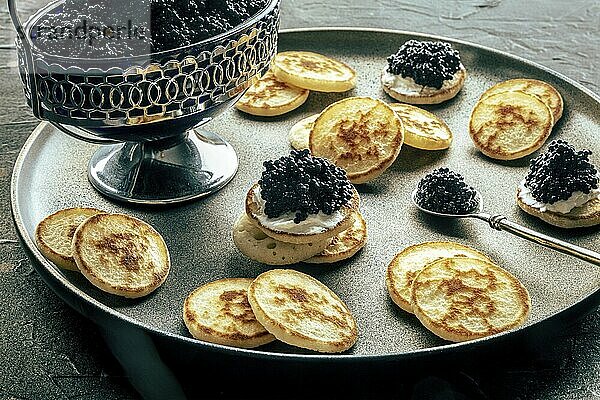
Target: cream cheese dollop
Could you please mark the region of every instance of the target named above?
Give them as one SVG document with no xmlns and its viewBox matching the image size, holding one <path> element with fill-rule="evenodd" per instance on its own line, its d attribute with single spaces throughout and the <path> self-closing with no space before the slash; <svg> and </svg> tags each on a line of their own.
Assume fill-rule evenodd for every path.
<svg viewBox="0 0 600 400">
<path fill-rule="evenodd" d="M 297 234 L 317 234 L 325 232 L 336 227 L 345 217 L 345 213 L 340 210 L 335 211 L 329 216 L 321 211 L 317 214 L 309 214 L 307 218 L 298 224 L 294 222 L 295 212 L 288 212 L 275 218 L 268 217 L 265 213 L 265 202 L 260 193 L 260 187 L 256 186 L 253 190 L 252 196 L 253 200 L 259 207 L 256 213 L 256 217 L 262 226 L 271 230 Z"/>
<path fill-rule="evenodd" d="M 432 87 L 417 84 L 410 76 L 405 78 L 400 75 L 396 75 L 388 71 L 386 66 L 382 75 L 382 84 L 398 92 L 408 95 L 432 95 L 455 86 L 458 82 L 460 78 L 460 74 L 464 71 L 464 67 L 461 63 L 459 70 L 455 72 L 451 79 L 443 81 L 443 86 L 439 89 Z"/>
<path fill-rule="evenodd" d="M 532 207 L 537 209 L 541 212 L 545 212 L 550 211 L 565 214 L 569 213 L 572 209 L 580 206 L 594 199 L 600 199 L 600 188 L 593 189 L 587 194 L 580 191 L 575 192 L 566 200 L 561 200 L 551 204 L 543 203 L 536 200 L 533 196 L 530 189 L 526 187 L 524 179 L 520 185 L 518 196 L 522 202 Z"/>
</svg>

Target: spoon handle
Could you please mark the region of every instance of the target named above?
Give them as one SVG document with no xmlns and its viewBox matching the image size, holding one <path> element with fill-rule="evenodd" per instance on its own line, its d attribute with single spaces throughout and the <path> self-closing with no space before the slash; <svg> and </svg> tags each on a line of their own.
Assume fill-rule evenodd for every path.
<svg viewBox="0 0 600 400">
<path fill-rule="evenodd" d="M 508 220 L 504 215 L 493 215 L 486 219 L 492 228 L 509 232 L 518 236 L 569 255 L 571 255 L 596 265 L 600 266 L 600 253 L 548 236 Z"/>
</svg>

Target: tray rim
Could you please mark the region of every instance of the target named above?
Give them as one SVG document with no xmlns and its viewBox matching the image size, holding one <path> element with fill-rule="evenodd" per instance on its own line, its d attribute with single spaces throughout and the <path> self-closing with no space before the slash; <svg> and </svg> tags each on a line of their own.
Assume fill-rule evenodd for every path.
<svg viewBox="0 0 600 400">
<path fill-rule="evenodd" d="M 224 353 L 235 356 L 284 361 L 297 361 L 340 362 L 404 360 L 436 355 L 444 355 L 459 351 L 465 351 L 506 341 L 514 337 L 530 333 L 543 325 L 547 325 L 563 318 L 576 308 L 593 307 L 600 305 L 600 287 L 575 303 L 560 309 L 553 314 L 532 324 L 491 336 L 464 342 L 452 343 L 401 353 L 390 353 L 373 355 L 331 354 L 317 353 L 309 354 L 284 353 L 252 349 L 245 349 L 205 342 L 150 326 L 107 306 L 85 293 L 67 279 L 58 268 L 43 256 L 27 232 L 17 205 L 19 175 L 25 159 L 36 140 L 49 123 L 42 120 L 34 129 L 23 145 L 15 161 L 11 177 L 10 201 L 13 221 L 23 249 L 27 253 L 35 268 L 49 287 L 67 304 L 97 324 L 102 325 L 101 320 L 127 324 L 144 332 L 188 345 L 194 346 L 202 350 Z M 380 33 L 394 35 L 416 36 L 436 40 L 441 40 L 458 44 L 511 59 L 543 71 L 567 83 L 600 104 L 600 96 L 573 79 L 566 76 L 545 66 L 513 54 L 482 45 L 441 35 L 436 35 L 419 32 L 379 28 L 336 26 L 326 27 L 292 28 L 279 30 L 279 34 L 327 32 Z M 100 313 L 100 315 L 88 315 L 82 307 L 77 308 L 65 298 L 71 297 Z M 67 295 L 57 289 L 66 290 Z"/>
</svg>

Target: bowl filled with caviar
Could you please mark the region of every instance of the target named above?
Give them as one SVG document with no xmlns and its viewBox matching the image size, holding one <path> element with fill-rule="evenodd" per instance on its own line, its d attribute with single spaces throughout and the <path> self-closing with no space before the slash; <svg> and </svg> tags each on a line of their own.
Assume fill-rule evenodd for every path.
<svg viewBox="0 0 600 400">
<path fill-rule="evenodd" d="M 22 24 L 18 16 L 16 0 L 8 0 L 9 10 L 16 30 L 19 71 L 26 99 L 35 117 L 78 139 L 101 145 L 91 158 L 88 167 L 88 179 L 98 191 L 111 198 L 132 203 L 161 204 L 185 201 L 207 195 L 223 187 L 236 174 L 238 163 L 236 152 L 228 142 L 219 135 L 199 128 L 233 105 L 251 84 L 266 72 L 277 50 L 279 19 L 279 0 L 63 0 L 50 2 Z"/>
</svg>

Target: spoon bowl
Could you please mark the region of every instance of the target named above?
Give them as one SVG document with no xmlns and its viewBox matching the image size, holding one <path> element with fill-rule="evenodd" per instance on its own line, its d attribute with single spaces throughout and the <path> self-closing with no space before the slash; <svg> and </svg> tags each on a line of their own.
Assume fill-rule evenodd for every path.
<svg viewBox="0 0 600 400">
<path fill-rule="evenodd" d="M 479 191 L 476 192 L 477 207 L 469 213 L 463 214 L 453 214 L 437 212 L 423 207 L 418 203 L 416 197 L 418 189 L 414 189 L 411 194 L 411 198 L 414 205 L 420 210 L 428 214 L 440 217 L 457 218 L 473 217 L 477 217 L 477 215 L 482 213 L 483 209 L 483 202 L 482 197 Z"/>
</svg>

